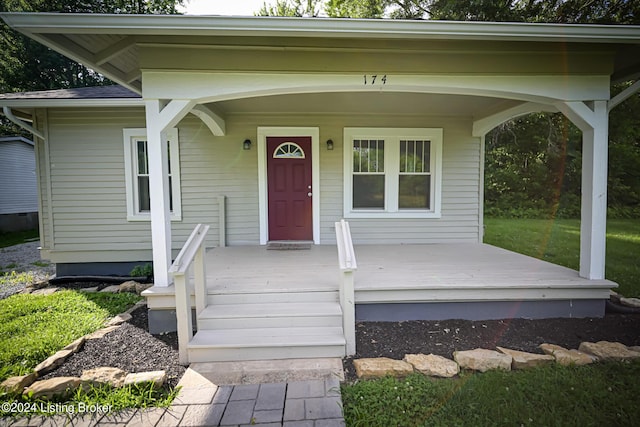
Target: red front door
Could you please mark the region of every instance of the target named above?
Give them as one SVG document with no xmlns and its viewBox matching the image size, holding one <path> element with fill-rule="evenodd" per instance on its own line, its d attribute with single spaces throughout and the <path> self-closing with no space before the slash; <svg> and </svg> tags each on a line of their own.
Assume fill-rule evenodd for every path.
<svg viewBox="0 0 640 427">
<path fill-rule="evenodd" d="M 268 212 L 269 224 L 269 240 L 313 240 L 312 213 L 312 176 L 311 137 L 267 137 Z"/>
</svg>

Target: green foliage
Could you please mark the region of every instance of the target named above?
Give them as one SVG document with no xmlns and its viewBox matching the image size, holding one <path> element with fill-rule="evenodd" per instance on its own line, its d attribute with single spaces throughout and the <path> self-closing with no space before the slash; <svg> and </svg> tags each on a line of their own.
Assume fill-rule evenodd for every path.
<svg viewBox="0 0 640 427">
<path fill-rule="evenodd" d="M 107 318 L 122 311 L 135 302 L 138 297 L 129 293 L 105 295 L 84 293 L 64 290 L 48 295 L 18 294 L 0 301 L 0 381 L 11 375 L 19 375 L 29 372 L 39 363 L 63 347 L 81 336 L 99 329 Z"/>
<path fill-rule="evenodd" d="M 575 219 L 507 219 L 485 218 L 485 231 L 484 242 L 490 244 L 577 270 L 579 269 L 580 238 L 580 221 Z M 640 297 L 640 266 L 637 262 L 637 255 L 640 251 L 640 219 L 609 219 L 607 223 L 606 246 L 606 278 L 619 284 L 618 292 L 628 297 Z"/>
<path fill-rule="evenodd" d="M 174 398 L 177 396 L 179 389 L 154 388 L 153 383 L 144 383 L 135 385 L 129 385 L 117 388 L 108 385 L 92 386 L 88 391 L 79 388 L 69 402 L 77 407 L 81 402 L 85 407 L 108 406 L 112 412 L 130 408 L 169 407 Z"/>
<path fill-rule="evenodd" d="M 19 273 L 15 271 L 8 272 L 0 274 L 0 289 L 6 286 L 10 286 L 20 284 L 32 284 L 36 281 L 35 275 L 31 272 L 23 272 Z M 15 268 L 16 264 L 11 264 L 9 265 L 3 267 L 9 269 Z M 1 265 L 0 269 L 2 269 Z"/>
<path fill-rule="evenodd" d="M 317 17 L 322 9 L 322 0 L 276 0 L 275 5 L 268 5 L 264 3 L 261 9 L 255 14 L 258 16 L 269 16 L 292 17 Z"/>
<path fill-rule="evenodd" d="M 329 17 L 336 18 L 382 18 L 385 11 L 384 2 L 380 0 L 327 0 L 325 7 L 326 12 Z"/>
<path fill-rule="evenodd" d="M 12 232 L 8 232 L 0 233 L 0 248 L 11 246 L 18 244 L 20 244 L 37 239 L 39 236 L 38 230 L 26 230 L 28 231 Z"/>
<path fill-rule="evenodd" d="M 607 363 L 577 367 L 564 367 L 557 365 L 529 370 L 508 372 L 492 371 L 481 374 L 462 373 L 458 379 L 433 379 L 417 374 L 401 379 L 388 378 L 372 381 L 361 381 L 354 384 L 341 386 L 346 424 L 352 426 L 480 426 L 562 425 L 598 426 L 603 425 L 633 425 L 640 413 L 637 401 L 640 385 L 635 379 L 640 372 L 640 362 L 629 363 Z"/>
<path fill-rule="evenodd" d="M 138 265 L 131 270 L 130 272 L 130 276 L 135 277 L 152 277 L 153 275 L 153 265 L 149 263 L 148 263 L 144 265 Z"/>
</svg>

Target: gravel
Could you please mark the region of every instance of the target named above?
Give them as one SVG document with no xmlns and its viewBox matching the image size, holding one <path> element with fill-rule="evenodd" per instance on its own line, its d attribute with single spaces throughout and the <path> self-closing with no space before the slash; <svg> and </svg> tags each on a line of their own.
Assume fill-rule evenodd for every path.
<svg viewBox="0 0 640 427">
<path fill-rule="evenodd" d="M 147 322 L 147 308 L 144 306 L 133 311 L 131 321 L 123 324 L 117 329 L 107 334 L 103 338 L 86 341 L 81 351 L 69 357 L 62 366 L 44 376 L 43 379 L 64 376 L 81 376 L 82 371 L 100 367 L 115 367 L 131 373 L 161 370 L 165 370 L 167 374 L 167 385 L 175 387 L 185 371 L 185 367 L 178 363 L 177 338 L 176 333 L 155 336 L 148 333 Z"/>
<path fill-rule="evenodd" d="M 50 276 L 55 273 L 55 265 L 41 260 L 39 248 L 40 244 L 39 240 L 0 249 L 0 276 L 13 271 L 17 273 L 30 272 L 34 275 L 35 279 L 32 283 L 37 283 L 47 281 Z M 3 299 L 21 291 L 27 286 L 27 283 L 16 283 L 9 285 L 0 285 L 0 299 Z"/>
</svg>

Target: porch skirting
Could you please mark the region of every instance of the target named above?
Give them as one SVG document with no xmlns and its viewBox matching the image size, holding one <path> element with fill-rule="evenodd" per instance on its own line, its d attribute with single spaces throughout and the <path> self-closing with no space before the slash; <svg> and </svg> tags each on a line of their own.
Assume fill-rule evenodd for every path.
<svg viewBox="0 0 640 427">
<path fill-rule="evenodd" d="M 356 304 L 356 322 L 428 320 L 461 319 L 470 320 L 491 320 L 517 318 L 535 319 L 569 317 L 583 318 L 588 317 L 602 317 L 605 313 L 605 300 L 556 300 L 552 301 L 499 301 L 406 303 Z"/>
</svg>

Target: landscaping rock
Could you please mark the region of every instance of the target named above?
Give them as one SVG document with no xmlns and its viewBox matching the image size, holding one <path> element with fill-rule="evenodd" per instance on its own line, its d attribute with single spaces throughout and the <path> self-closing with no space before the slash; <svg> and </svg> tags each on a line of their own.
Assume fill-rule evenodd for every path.
<svg viewBox="0 0 640 427">
<path fill-rule="evenodd" d="M 512 361 L 512 357 L 509 355 L 486 349 L 477 348 L 477 349 L 465 351 L 456 351 L 453 353 L 455 361 L 459 364 L 460 368 L 469 369 L 481 372 L 485 372 L 489 370 L 498 369 L 509 371 L 511 370 Z"/>
<path fill-rule="evenodd" d="M 459 373 L 459 367 L 457 363 L 451 360 L 441 356 L 432 354 L 427 355 L 421 354 L 406 354 L 403 360 L 411 365 L 418 371 L 425 375 L 437 377 L 451 378 Z"/>
<path fill-rule="evenodd" d="M 117 326 L 128 321 L 132 318 L 131 314 L 127 313 L 120 313 L 111 319 L 105 324 L 107 327 L 112 326 Z"/>
<path fill-rule="evenodd" d="M 59 350 L 53 355 L 48 358 L 36 366 L 34 370 L 37 376 L 41 376 L 45 373 L 50 371 L 56 368 L 62 364 L 66 358 L 73 354 L 73 351 L 69 350 Z"/>
<path fill-rule="evenodd" d="M 501 347 L 497 347 L 497 350 L 512 357 L 512 369 L 526 369 L 553 363 L 556 359 L 550 355 L 543 355 L 519 351 Z"/>
<path fill-rule="evenodd" d="M 49 379 L 35 382 L 23 392 L 26 395 L 32 393 L 33 398 L 44 398 L 49 399 L 58 395 L 65 396 L 75 391 L 81 384 L 80 378 L 74 377 L 56 377 Z"/>
<path fill-rule="evenodd" d="M 103 338 L 105 335 L 119 328 L 119 326 L 110 326 L 101 329 L 85 336 L 86 341 L 87 340 L 91 340 Z"/>
<path fill-rule="evenodd" d="M 99 291 L 99 286 L 94 286 L 96 287 L 89 287 L 80 289 L 80 291 L 90 293 L 95 293 Z"/>
<path fill-rule="evenodd" d="M 555 358 L 556 362 L 564 366 L 573 365 L 584 365 L 593 363 L 598 360 L 593 356 L 574 349 L 569 350 L 557 345 L 545 343 L 539 346 L 542 351 L 546 354 L 551 355 Z"/>
<path fill-rule="evenodd" d="M 357 376 L 360 378 L 378 378 L 387 376 L 402 377 L 411 374 L 414 370 L 412 365 L 406 362 L 383 357 L 381 358 L 373 358 L 357 359 L 353 361 Z"/>
<path fill-rule="evenodd" d="M 607 361 L 625 361 L 640 358 L 640 352 L 634 351 L 622 344 L 617 342 L 600 341 L 596 343 L 588 342 L 584 342 L 580 344 L 579 351 L 595 356 L 598 360 Z"/>
<path fill-rule="evenodd" d="M 102 289 L 100 292 L 111 293 L 118 293 L 120 290 L 119 285 L 111 285 Z"/>
<path fill-rule="evenodd" d="M 39 289 L 32 291 L 32 295 L 44 295 L 44 296 L 53 294 L 59 290 L 59 288 L 55 287 L 48 287 L 40 289 Z"/>
<path fill-rule="evenodd" d="M 136 384 L 148 382 L 152 382 L 157 389 L 162 386 L 166 380 L 166 373 L 163 369 L 162 371 L 154 371 L 138 373 L 131 373 L 125 376 L 123 385 Z"/>
<path fill-rule="evenodd" d="M 135 292 L 139 295 L 141 295 L 143 291 L 144 291 L 152 287 L 154 285 L 150 283 L 138 283 L 136 282 Z"/>
<path fill-rule="evenodd" d="M 119 292 L 130 292 L 135 293 L 136 291 L 136 285 L 139 285 L 139 283 L 135 281 L 132 280 L 121 283 L 119 286 Z"/>
<path fill-rule="evenodd" d="M 634 308 L 640 308 L 640 299 L 638 298 L 631 298 L 621 297 L 619 302 L 623 305 Z"/>
<path fill-rule="evenodd" d="M 98 384 L 109 384 L 115 387 L 119 387 L 123 385 L 127 374 L 124 370 L 113 367 L 102 367 L 83 371 L 83 372 L 80 378 L 83 383 Z"/>
<path fill-rule="evenodd" d="M 61 350 L 69 350 L 73 353 L 75 353 L 79 351 L 84 343 L 86 339 L 85 337 L 81 337 L 65 347 Z"/>
<path fill-rule="evenodd" d="M 12 394 L 22 394 L 24 388 L 29 386 L 35 382 L 36 378 L 36 373 L 31 373 L 26 375 L 20 376 L 16 376 L 8 378 L 0 384 L 0 391 Z"/>
</svg>

